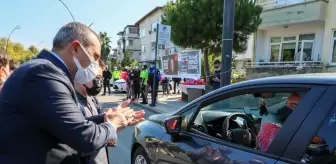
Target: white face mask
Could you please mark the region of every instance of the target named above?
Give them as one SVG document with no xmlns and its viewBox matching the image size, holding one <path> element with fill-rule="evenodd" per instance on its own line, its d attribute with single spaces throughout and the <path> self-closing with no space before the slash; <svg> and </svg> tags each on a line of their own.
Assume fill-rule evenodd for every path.
<svg viewBox="0 0 336 164">
<path fill-rule="evenodd" d="M 88 83 L 94 79 L 98 74 L 98 63 L 94 61 L 84 47 L 80 44 L 80 46 L 84 52 L 89 58 L 91 62 L 86 68 L 82 68 L 81 64 L 80 63 L 76 57 L 73 57 L 74 63 L 76 64 L 77 70 L 76 75 L 75 73 L 74 81 L 80 84 L 84 84 Z"/>
</svg>

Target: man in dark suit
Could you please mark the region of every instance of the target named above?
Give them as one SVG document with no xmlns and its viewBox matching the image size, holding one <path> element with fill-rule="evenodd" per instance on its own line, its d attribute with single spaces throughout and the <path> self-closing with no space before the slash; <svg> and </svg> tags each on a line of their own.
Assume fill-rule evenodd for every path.
<svg viewBox="0 0 336 164">
<path fill-rule="evenodd" d="M 74 82 L 85 84 L 94 79 L 97 75 L 97 62 L 100 57 L 101 45 L 97 34 L 85 25 L 77 22 L 72 22 L 61 28 L 54 38 L 52 52 L 44 50 L 39 54 L 37 58 L 23 64 L 8 78 L 2 89 L 0 96 L 0 164 L 42 164 L 46 163 L 51 164 L 61 164 L 68 163 L 75 164 L 80 163 L 78 152 L 85 153 L 93 152 L 117 141 L 116 131 L 120 131 L 128 125 L 132 125 L 143 120 L 144 111 L 134 112 L 130 108 L 126 108 L 127 102 L 117 108 L 109 109 L 104 113 L 96 116 L 85 118 L 78 105 L 76 93 L 73 86 Z"/>
</svg>

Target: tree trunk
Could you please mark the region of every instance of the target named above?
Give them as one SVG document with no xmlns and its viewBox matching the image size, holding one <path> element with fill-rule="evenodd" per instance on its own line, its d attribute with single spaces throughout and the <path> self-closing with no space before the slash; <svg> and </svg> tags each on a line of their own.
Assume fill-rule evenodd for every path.
<svg viewBox="0 0 336 164">
<path fill-rule="evenodd" d="M 204 66 L 204 71 L 206 78 L 205 77 L 206 81 L 206 82 L 209 86 L 210 82 L 210 76 L 209 67 L 208 52 L 209 52 L 208 49 L 205 49 L 204 52 L 204 64 L 203 62 Z"/>
</svg>

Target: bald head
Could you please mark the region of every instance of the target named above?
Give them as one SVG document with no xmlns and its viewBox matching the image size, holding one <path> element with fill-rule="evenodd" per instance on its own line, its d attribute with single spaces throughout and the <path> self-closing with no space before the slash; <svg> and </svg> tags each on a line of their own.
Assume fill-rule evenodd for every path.
<svg viewBox="0 0 336 164">
<path fill-rule="evenodd" d="M 94 31 L 84 24 L 77 22 L 72 22 L 67 24 L 60 29 L 56 35 L 53 40 L 53 50 L 60 50 L 64 48 L 69 44 L 76 40 L 80 41 L 83 46 L 86 47 L 90 46 L 91 42 L 89 37 L 95 37 L 100 41 L 99 37 L 98 36 Z"/>
</svg>

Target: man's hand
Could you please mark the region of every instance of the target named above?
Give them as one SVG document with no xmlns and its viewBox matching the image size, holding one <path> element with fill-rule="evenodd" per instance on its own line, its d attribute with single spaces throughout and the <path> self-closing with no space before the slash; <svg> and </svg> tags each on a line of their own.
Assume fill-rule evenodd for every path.
<svg viewBox="0 0 336 164">
<path fill-rule="evenodd" d="M 105 122 L 108 121 L 112 123 L 112 124 L 116 126 L 118 132 L 125 128 L 125 127 L 133 125 L 138 123 L 144 120 L 144 114 L 145 114 L 144 110 L 136 111 L 132 111 L 134 110 L 128 107 L 127 107 L 131 101 L 129 100 L 128 100 L 124 102 L 117 107 L 107 109 L 105 112 Z"/>
<path fill-rule="evenodd" d="M 212 80 L 216 82 L 220 82 L 220 79 L 217 77 L 213 77 Z"/>
</svg>

